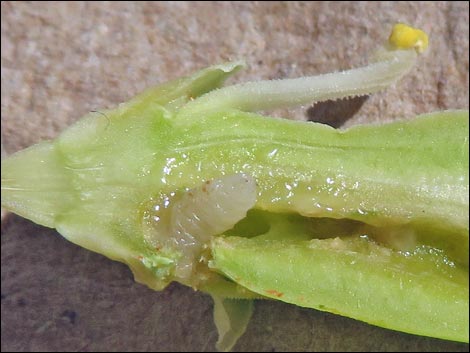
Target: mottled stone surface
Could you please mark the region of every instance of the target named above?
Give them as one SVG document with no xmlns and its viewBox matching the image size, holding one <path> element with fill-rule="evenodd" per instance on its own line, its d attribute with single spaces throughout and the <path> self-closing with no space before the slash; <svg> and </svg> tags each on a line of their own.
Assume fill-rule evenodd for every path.
<svg viewBox="0 0 470 353">
<path fill-rule="evenodd" d="M 180 2 L 176 3 L 74 2 L 53 3 L 1 2 L 1 102 L 2 154 L 9 154 L 47 138 L 52 138 L 88 111 L 113 106 L 127 99 L 148 86 L 192 72 L 199 68 L 231 59 L 245 58 L 250 67 L 231 81 L 266 78 L 285 78 L 349 68 L 365 62 L 368 54 L 387 37 L 391 25 L 398 21 L 414 24 L 430 34 L 431 46 L 415 70 L 393 87 L 353 106 L 355 116 L 326 117 L 336 125 L 349 126 L 359 123 L 388 121 L 438 109 L 468 108 L 469 58 L 469 2 L 401 2 L 370 3 L 274 2 L 226 3 Z M 216 337 L 210 297 L 175 284 L 163 292 L 154 292 L 134 282 L 130 272 L 126 267 L 67 242 L 54 231 L 36 225 L 17 216 L 9 215 L 2 222 L 1 275 L 2 287 L 1 350 L 104 351 L 166 350 L 187 351 L 213 350 Z M 387 351 L 469 351 L 467 345 L 414 336 L 381 329 L 338 316 L 276 302 L 259 302 L 247 331 L 234 349 L 244 351 L 370 350 Z M 276 112 L 297 119 L 322 119 L 324 109 L 303 107 L 298 109 Z"/>
</svg>

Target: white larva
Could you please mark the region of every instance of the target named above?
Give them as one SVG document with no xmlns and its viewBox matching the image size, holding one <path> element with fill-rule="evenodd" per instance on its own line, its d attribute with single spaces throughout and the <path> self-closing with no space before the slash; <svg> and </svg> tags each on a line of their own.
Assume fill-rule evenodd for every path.
<svg viewBox="0 0 470 353">
<path fill-rule="evenodd" d="M 220 234 L 232 228 L 235 224 L 246 216 L 247 211 L 255 205 L 257 193 L 255 180 L 251 176 L 244 174 L 234 174 L 213 180 L 209 180 L 197 187 L 186 191 L 182 194 L 163 198 L 159 204 L 153 206 L 153 214 L 146 216 L 146 238 L 154 247 L 177 252 L 181 255 L 175 266 L 174 277 L 181 282 L 194 284 L 194 274 L 197 264 L 205 261 L 205 250 L 212 236 Z"/>
</svg>

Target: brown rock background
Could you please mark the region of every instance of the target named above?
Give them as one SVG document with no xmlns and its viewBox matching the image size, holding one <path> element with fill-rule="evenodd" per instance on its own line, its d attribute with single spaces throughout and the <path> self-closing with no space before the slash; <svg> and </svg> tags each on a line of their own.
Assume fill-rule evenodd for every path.
<svg viewBox="0 0 470 353">
<path fill-rule="evenodd" d="M 367 54 L 386 39 L 392 24 L 401 21 L 423 28 L 430 36 L 431 45 L 415 70 L 393 87 L 366 100 L 362 106 L 326 105 L 336 110 L 303 107 L 274 113 L 305 120 L 309 117 L 344 126 L 403 118 L 430 111 L 455 108 L 468 108 L 469 60 L 469 2 L 457 2 L 141 2 L 137 3 L 115 2 L 1 2 L 1 107 L 2 155 L 11 153 L 47 138 L 51 138 L 89 111 L 114 106 L 149 86 L 189 73 L 206 66 L 231 59 L 245 58 L 250 67 L 231 81 L 293 77 L 355 67 L 366 61 Z M 53 230 L 41 227 L 14 215 L 9 215 L 2 221 L 1 276 L 1 351 L 62 351 L 151 351 L 213 351 L 217 335 L 212 319 L 212 303 L 209 297 L 178 285 L 173 285 L 163 292 L 154 292 L 134 282 L 129 270 L 124 266 L 68 243 Z M 235 350 L 246 351 L 372 351 L 468 351 L 468 345 L 409 335 L 382 329 L 342 317 L 276 302 L 258 302 L 255 313 L 246 333 L 236 345 Z M 352 118 L 347 110 L 359 110 Z"/>
</svg>

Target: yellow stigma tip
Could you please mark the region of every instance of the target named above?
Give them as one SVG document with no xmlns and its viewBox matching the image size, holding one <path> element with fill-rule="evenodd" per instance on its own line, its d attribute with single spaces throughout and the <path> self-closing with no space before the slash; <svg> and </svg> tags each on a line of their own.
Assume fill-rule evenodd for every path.
<svg viewBox="0 0 470 353">
<path fill-rule="evenodd" d="M 427 34 L 423 31 L 409 26 L 401 23 L 399 23 L 393 26 L 392 32 L 389 38 L 389 43 L 397 48 L 401 49 L 405 49 L 414 48 L 420 53 L 424 51 L 428 46 L 428 38 Z"/>
</svg>

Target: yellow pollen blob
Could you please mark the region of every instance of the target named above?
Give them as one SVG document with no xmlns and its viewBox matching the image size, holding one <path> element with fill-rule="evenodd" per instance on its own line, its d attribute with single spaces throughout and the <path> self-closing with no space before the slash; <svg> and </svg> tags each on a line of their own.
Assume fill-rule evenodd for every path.
<svg viewBox="0 0 470 353">
<path fill-rule="evenodd" d="M 428 38 L 427 34 L 423 31 L 419 29 L 414 28 L 402 23 L 399 23 L 393 26 L 392 32 L 389 38 L 389 43 L 399 49 L 403 49 L 416 48 L 417 52 L 422 53 L 428 46 Z"/>
</svg>

